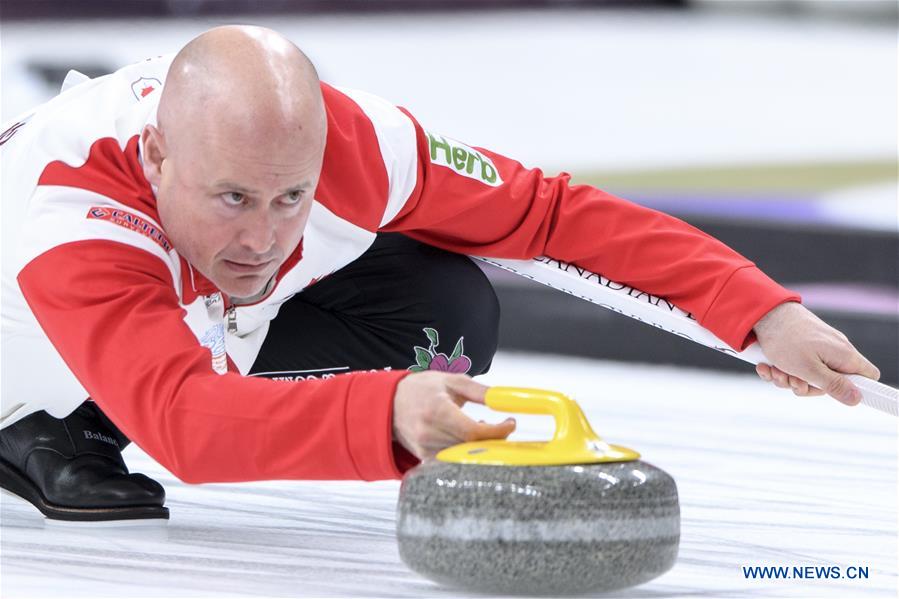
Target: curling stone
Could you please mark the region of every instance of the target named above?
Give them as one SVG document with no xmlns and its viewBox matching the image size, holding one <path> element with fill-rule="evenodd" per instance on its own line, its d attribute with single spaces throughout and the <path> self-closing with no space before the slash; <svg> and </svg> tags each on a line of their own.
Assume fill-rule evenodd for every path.
<svg viewBox="0 0 899 599">
<path fill-rule="evenodd" d="M 397 535 L 401 559 L 413 570 L 440 583 L 481 591 L 514 594 L 564 595 L 614 590 L 647 582 L 671 568 L 677 556 L 680 530 L 678 494 L 673 478 L 660 469 L 638 459 L 640 454 L 627 448 L 605 443 L 591 428 L 579 406 L 564 394 L 534 389 L 494 387 L 487 391 L 486 405 L 498 411 L 553 415 L 557 429 L 549 442 L 479 441 L 452 446 L 407 473 L 401 485 L 397 518 Z"/>
</svg>

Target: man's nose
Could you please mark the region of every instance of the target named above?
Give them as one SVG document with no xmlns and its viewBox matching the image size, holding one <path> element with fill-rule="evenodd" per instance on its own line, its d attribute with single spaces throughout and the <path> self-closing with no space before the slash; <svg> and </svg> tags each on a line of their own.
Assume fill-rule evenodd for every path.
<svg viewBox="0 0 899 599">
<path fill-rule="evenodd" d="M 275 243 L 276 222 L 270 211 L 260 207 L 245 215 L 244 225 L 241 230 L 239 241 L 242 247 L 260 256 L 266 254 L 271 250 Z"/>
</svg>

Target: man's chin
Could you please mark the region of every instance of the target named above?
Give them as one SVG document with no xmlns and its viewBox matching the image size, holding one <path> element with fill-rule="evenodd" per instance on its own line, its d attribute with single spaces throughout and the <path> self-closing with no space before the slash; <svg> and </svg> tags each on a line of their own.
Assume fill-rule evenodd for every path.
<svg viewBox="0 0 899 599">
<path fill-rule="evenodd" d="M 214 265 L 212 269 L 214 276 L 209 278 L 219 290 L 231 297 L 240 298 L 253 298 L 263 293 L 269 282 L 276 273 L 278 267 L 274 261 L 259 269 L 248 268 L 225 260 Z"/>
<path fill-rule="evenodd" d="M 262 276 L 230 277 L 225 278 L 219 282 L 213 281 L 220 290 L 230 297 L 235 298 L 251 298 L 262 293 L 271 277 L 271 275 L 266 275 Z"/>
</svg>

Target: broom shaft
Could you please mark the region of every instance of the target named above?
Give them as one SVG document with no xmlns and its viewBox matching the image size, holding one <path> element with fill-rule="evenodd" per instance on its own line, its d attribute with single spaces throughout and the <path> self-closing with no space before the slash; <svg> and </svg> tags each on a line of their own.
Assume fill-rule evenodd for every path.
<svg viewBox="0 0 899 599">
<path fill-rule="evenodd" d="M 753 364 L 769 363 L 757 342 L 739 352 L 734 350 L 701 325 L 689 314 L 662 298 L 610 280 L 603 276 L 568 263 L 545 257 L 525 260 L 473 257 L 479 260 L 577 297 L 582 299 Z M 862 393 L 862 403 L 866 405 L 895 416 L 899 415 L 899 390 L 859 375 L 847 375 Z"/>
</svg>

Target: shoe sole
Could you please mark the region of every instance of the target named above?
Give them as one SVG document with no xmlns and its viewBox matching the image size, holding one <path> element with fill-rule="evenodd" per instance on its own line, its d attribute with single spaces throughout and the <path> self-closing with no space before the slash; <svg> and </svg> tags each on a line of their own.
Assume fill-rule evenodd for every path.
<svg viewBox="0 0 899 599">
<path fill-rule="evenodd" d="M 169 509 L 161 506 L 99 507 L 95 508 L 77 508 L 59 505 L 48 501 L 37 487 L 25 476 L 7 461 L 0 458 L 0 487 L 12 494 L 28 502 L 41 512 L 47 519 L 74 522 L 94 522 L 162 519 L 169 520 Z"/>
</svg>

